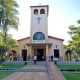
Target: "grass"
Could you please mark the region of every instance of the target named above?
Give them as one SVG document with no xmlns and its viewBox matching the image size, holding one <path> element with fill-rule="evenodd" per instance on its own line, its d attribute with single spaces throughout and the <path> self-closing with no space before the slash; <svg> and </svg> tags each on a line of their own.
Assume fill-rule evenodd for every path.
<svg viewBox="0 0 80 80">
<path fill-rule="evenodd" d="M 11 69 L 16 68 L 20 68 L 24 66 L 25 65 L 6 65 L 0 64 L 0 69 L 3 68 L 10 68 Z M 11 72 L 0 72 L 0 79 L 2 79 L 6 77 L 11 74 L 13 73 Z"/>
<path fill-rule="evenodd" d="M 80 65 L 56 65 L 61 69 L 80 69 Z"/>
<path fill-rule="evenodd" d="M 80 80 L 80 73 L 63 73 L 63 74 L 67 80 Z"/>
<path fill-rule="evenodd" d="M 2 79 L 6 77 L 12 73 L 13 72 L 0 72 L 0 79 Z"/>
<path fill-rule="evenodd" d="M 2 65 L 4 64 L 0 65 L 0 68 L 20 68 L 24 66 L 22 65 Z"/>
<path fill-rule="evenodd" d="M 77 73 L 73 72 L 75 73 L 69 72 L 65 72 L 67 73 L 63 72 L 63 74 L 67 80 L 80 80 L 80 73 Z M 63 64 L 65 65 L 58 64 L 60 65 L 57 65 L 59 69 L 80 69 L 80 65 L 69 65 Z"/>
</svg>

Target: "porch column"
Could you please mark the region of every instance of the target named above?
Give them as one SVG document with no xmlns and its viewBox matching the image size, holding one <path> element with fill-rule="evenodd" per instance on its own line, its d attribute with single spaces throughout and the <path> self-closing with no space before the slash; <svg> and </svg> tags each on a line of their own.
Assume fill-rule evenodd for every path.
<svg viewBox="0 0 80 80">
<path fill-rule="evenodd" d="M 48 61 L 48 55 L 49 53 L 48 48 L 48 44 L 46 44 L 46 61 Z"/>
<path fill-rule="evenodd" d="M 32 61 L 32 45 L 30 45 L 30 61 Z"/>
</svg>

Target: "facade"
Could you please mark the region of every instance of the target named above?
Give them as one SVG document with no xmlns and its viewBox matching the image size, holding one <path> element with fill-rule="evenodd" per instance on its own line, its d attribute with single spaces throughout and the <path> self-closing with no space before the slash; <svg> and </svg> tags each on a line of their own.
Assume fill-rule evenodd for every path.
<svg viewBox="0 0 80 80">
<path fill-rule="evenodd" d="M 31 28 L 30 33 L 30 37 L 29 37 L 22 39 L 18 40 L 18 45 L 15 45 L 13 48 L 14 51 L 15 49 L 17 56 L 21 57 L 21 60 L 25 61 L 29 59 L 30 60 L 32 60 L 32 58 L 35 54 L 37 56 L 37 60 L 39 61 L 43 61 L 47 60 L 49 56 L 53 56 L 55 58 L 60 59 L 64 59 L 64 55 L 65 57 L 63 47 L 63 42 L 64 40 L 62 39 L 50 36 L 48 36 L 48 16 L 49 6 L 47 5 L 42 5 L 38 6 L 30 6 L 31 10 L 31 25 L 30 30 Z"/>
</svg>

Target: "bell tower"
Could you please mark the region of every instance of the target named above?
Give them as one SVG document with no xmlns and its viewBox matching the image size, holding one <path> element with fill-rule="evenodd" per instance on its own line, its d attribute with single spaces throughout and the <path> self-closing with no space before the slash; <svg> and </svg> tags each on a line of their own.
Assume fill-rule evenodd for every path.
<svg viewBox="0 0 80 80">
<path fill-rule="evenodd" d="M 31 43 L 35 43 L 33 44 L 39 43 L 37 44 L 42 43 L 47 43 L 48 35 L 48 5 L 41 5 L 39 6 L 30 6 L 31 10 L 31 29 L 30 27 L 31 31 L 30 29 L 30 35 Z"/>
</svg>

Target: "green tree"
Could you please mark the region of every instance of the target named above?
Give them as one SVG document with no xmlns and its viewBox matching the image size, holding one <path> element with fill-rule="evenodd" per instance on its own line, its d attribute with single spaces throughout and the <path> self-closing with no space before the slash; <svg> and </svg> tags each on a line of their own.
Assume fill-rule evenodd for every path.
<svg viewBox="0 0 80 80">
<path fill-rule="evenodd" d="M 16 40 L 12 38 L 12 36 L 8 34 L 7 37 L 7 45 L 4 43 L 3 38 L 4 37 L 3 33 L 0 33 L 0 61 L 4 61 L 4 59 L 6 51 L 10 51 L 12 47 L 16 44 L 18 44 Z"/>
<path fill-rule="evenodd" d="M 0 34 L 0 45 L 3 45 L 4 43 L 3 38 Z"/>
<path fill-rule="evenodd" d="M 69 31 L 68 32 L 71 38 L 70 42 L 69 40 L 69 45 L 67 45 L 67 48 L 71 50 L 72 50 L 73 54 L 75 55 L 77 55 L 75 54 L 80 55 L 80 20 L 77 21 L 78 25 L 77 26 L 73 25 L 70 25 L 69 27 Z"/>
<path fill-rule="evenodd" d="M 11 45 L 11 49 L 15 44 L 18 44 L 17 40 L 13 39 L 11 35 L 8 35 L 8 42 L 7 42 L 10 47 Z"/>
<path fill-rule="evenodd" d="M 9 46 L 4 45 L 0 45 L 0 61 L 4 61 L 5 53 L 8 49 L 9 51 Z"/>
<path fill-rule="evenodd" d="M 5 45 L 8 46 L 10 50 L 15 44 L 18 44 L 17 40 L 13 39 L 11 35 L 9 34 L 7 34 L 7 45 L 6 44 L 6 42 L 5 44 L 3 40 L 4 36 L 3 33 L 0 33 L 0 45 Z"/>
<path fill-rule="evenodd" d="M 7 40 L 7 32 L 11 29 L 9 28 L 13 28 L 17 30 L 18 30 L 18 19 L 17 15 L 18 13 L 17 9 L 18 5 L 15 0 L 0 0 L 0 28 L 4 35 L 4 41 L 6 44 Z"/>
</svg>

